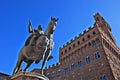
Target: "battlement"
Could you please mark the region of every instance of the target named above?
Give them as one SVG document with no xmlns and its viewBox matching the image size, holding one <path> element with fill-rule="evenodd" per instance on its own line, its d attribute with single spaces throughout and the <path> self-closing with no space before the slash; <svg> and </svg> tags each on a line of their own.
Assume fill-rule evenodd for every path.
<svg viewBox="0 0 120 80">
<path fill-rule="evenodd" d="M 45 67 L 45 70 L 48 69 L 56 67 L 60 65 L 59 61 L 58 63 L 50 65 L 47 67 Z"/>
<path fill-rule="evenodd" d="M 59 48 L 62 49 L 63 48 L 69 44 L 76 40 L 76 39 L 81 37 L 95 27 L 93 26 L 92 28 L 91 25 L 88 29 L 84 30 L 84 31 L 73 38 L 68 42 L 67 42 L 61 47 Z"/>
</svg>

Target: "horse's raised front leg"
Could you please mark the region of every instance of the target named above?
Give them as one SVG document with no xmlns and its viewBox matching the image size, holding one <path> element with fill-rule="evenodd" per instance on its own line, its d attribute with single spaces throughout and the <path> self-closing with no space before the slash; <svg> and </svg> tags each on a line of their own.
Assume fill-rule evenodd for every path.
<svg viewBox="0 0 120 80">
<path fill-rule="evenodd" d="M 49 54 L 50 56 L 51 51 L 52 50 L 48 49 L 47 50 L 44 57 L 41 69 L 41 74 L 43 74 L 43 70 L 45 69 L 43 69 L 45 65 L 47 60 L 48 60 Z"/>
</svg>

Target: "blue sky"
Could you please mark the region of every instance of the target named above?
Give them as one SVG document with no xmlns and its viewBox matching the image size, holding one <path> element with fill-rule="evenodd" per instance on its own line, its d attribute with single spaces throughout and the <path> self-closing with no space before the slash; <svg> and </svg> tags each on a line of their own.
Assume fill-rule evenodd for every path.
<svg viewBox="0 0 120 80">
<path fill-rule="evenodd" d="M 30 20 L 31 20 L 34 28 L 38 28 L 37 27 L 40 23 L 43 27 L 44 32 L 50 20 L 51 15 L 52 16 L 58 18 L 60 18 L 59 19 L 56 30 L 55 29 L 54 39 L 55 47 L 54 45 L 54 49 L 52 52 L 52 56 L 53 54 L 54 58 L 48 62 L 47 61 L 47 66 L 51 64 L 55 63 L 59 61 L 59 47 L 60 47 L 64 44 L 69 41 L 80 33 L 84 32 L 82 31 L 88 29 L 89 26 L 93 26 L 94 22 L 94 20 L 93 15 L 98 12 L 99 12 L 110 25 L 111 26 L 113 35 L 119 47 L 120 45 L 120 31 L 119 33 L 120 27 L 120 1 L 118 0 L 1 0 L 0 3 L 0 50 L 0 72 L 2 72 L 8 74 L 12 74 L 14 68 L 16 64 L 18 56 L 20 50 L 24 44 L 25 41 L 29 35 L 27 28 L 28 22 Z M 38 64 L 34 64 L 29 68 L 29 72 L 30 71 L 35 68 L 40 68 L 41 64 L 42 63 Z"/>
</svg>

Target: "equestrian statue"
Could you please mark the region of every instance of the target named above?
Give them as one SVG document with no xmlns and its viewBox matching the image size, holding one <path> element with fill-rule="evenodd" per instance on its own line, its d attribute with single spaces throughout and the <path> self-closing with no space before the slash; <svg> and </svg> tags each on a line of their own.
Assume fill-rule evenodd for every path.
<svg viewBox="0 0 120 80">
<path fill-rule="evenodd" d="M 57 24 L 58 18 L 52 18 L 51 16 L 51 21 L 49 23 L 45 32 L 42 31 L 42 27 L 43 26 L 39 25 L 37 30 L 32 28 L 32 24 L 29 20 L 29 24 L 28 27 L 29 33 L 32 33 L 28 38 L 25 43 L 25 44 L 20 51 L 18 58 L 18 60 L 14 69 L 13 74 L 15 74 L 19 72 L 20 70 L 21 72 L 21 67 L 23 62 L 26 62 L 27 64 L 24 70 L 23 68 L 23 71 L 26 71 L 31 65 L 31 64 L 35 62 L 35 64 L 37 64 L 43 59 L 41 70 L 41 72 L 39 73 L 43 74 L 44 67 L 47 61 L 52 58 L 51 53 L 52 50 L 54 46 L 53 37 L 55 29 Z"/>
</svg>

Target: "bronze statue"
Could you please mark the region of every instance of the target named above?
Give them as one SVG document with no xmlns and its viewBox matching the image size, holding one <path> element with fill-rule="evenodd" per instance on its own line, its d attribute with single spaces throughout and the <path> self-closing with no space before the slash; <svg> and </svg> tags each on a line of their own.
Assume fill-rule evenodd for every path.
<svg viewBox="0 0 120 80">
<path fill-rule="evenodd" d="M 22 63 L 23 63 L 23 61 L 27 63 L 27 65 L 24 70 L 25 71 L 29 68 L 32 63 L 35 62 L 37 65 L 41 60 L 42 58 L 43 60 L 41 70 L 41 74 L 43 74 L 43 69 L 46 63 L 46 62 L 50 56 L 51 54 L 51 52 L 53 48 L 54 44 L 53 40 L 54 30 L 55 30 L 58 19 L 56 18 L 52 18 L 51 16 L 51 20 L 45 32 L 45 33 L 38 37 L 38 39 L 36 40 L 34 45 L 32 45 L 34 41 L 29 43 L 28 45 L 27 43 L 29 42 L 26 42 L 26 43 L 25 47 L 24 45 L 19 54 L 19 55 L 17 63 L 15 68 L 14 69 L 13 74 L 18 73 L 20 71 Z M 34 36 L 36 37 L 36 35 L 34 35 L 34 33 L 36 34 L 36 32 L 33 31 L 33 33 L 31 37 L 30 36 L 28 41 L 33 40 L 31 39 L 35 37 Z M 31 23 L 30 24 L 31 26 Z"/>
</svg>

